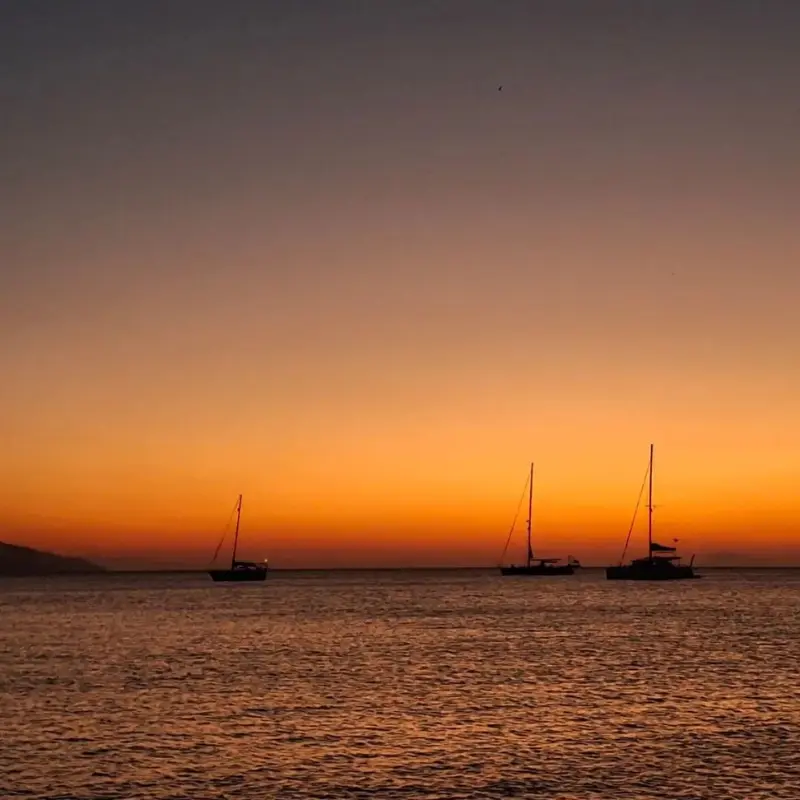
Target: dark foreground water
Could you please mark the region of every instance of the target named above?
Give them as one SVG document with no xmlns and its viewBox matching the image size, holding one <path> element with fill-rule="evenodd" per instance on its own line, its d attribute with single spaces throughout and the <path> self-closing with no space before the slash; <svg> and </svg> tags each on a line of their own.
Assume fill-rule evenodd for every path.
<svg viewBox="0 0 800 800">
<path fill-rule="evenodd" d="M 264 585 L 216 586 L 202 575 L 0 580 L 0 797 L 54 798 L 490 798 L 694 798 L 752 800 L 800 799 L 800 571 L 708 571 L 705 580 L 668 585 L 608 583 L 598 571 L 571 578 L 502 578 L 491 572 L 278 573 Z"/>
</svg>

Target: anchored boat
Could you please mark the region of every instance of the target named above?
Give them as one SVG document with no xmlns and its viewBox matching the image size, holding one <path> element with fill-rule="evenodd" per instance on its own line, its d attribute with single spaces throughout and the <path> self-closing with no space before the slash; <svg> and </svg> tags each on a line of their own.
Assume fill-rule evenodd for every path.
<svg viewBox="0 0 800 800">
<path fill-rule="evenodd" d="M 501 566 L 501 574 L 507 576 L 542 576 L 573 575 L 575 567 L 580 567 L 579 561 L 568 555 L 566 562 L 560 558 L 535 558 L 532 546 L 531 534 L 532 526 L 533 490 L 534 464 L 531 462 L 528 480 L 528 489 L 527 554 L 525 564 Z M 513 524 L 506 544 L 506 549 L 514 528 Z"/>
<path fill-rule="evenodd" d="M 606 576 L 608 580 L 664 581 L 700 578 L 693 570 L 694 555 L 688 564 L 682 564 L 680 556 L 676 555 L 676 547 L 663 545 L 653 541 L 652 513 L 653 509 L 653 457 L 654 449 L 651 443 L 647 477 L 649 485 L 648 512 L 648 555 L 642 558 L 634 559 L 629 563 L 606 567 Z"/>
<path fill-rule="evenodd" d="M 242 505 L 242 496 L 240 493 L 236 507 L 236 523 L 232 556 L 230 569 L 210 569 L 209 574 L 214 582 L 257 582 L 266 580 L 268 569 L 268 565 L 266 560 L 262 563 L 247 561 L 237 561 L 236 556 L 239 534 Z M 220 540 L 215 558 L 222 543 Z"/>
</svg>

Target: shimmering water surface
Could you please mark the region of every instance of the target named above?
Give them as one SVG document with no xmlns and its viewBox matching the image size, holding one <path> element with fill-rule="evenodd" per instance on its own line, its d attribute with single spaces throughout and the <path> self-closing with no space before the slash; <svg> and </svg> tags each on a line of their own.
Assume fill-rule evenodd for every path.
<svg viewBox="0 0 800 800">
<path fill-rule="evenodd" d="M 800 571 L 719 571 L 698 581 L 659 585 L 606 582 L 601 572 L 587 571 L 573 578 L 503 578 L 489 571 L 276 573 L 263 585 L 215 585 L 204 575 L 114 576 L 0 581 L 0 797 L 54 798 L 501 798 L 694 798 L 751 800 L 800 799 Z"/>
</svg>

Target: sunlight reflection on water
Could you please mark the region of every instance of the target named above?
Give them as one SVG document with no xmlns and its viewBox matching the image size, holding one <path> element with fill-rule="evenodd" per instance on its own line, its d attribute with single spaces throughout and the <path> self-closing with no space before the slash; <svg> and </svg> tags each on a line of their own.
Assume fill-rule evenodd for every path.
<svg viewBox="0 0 800 800">
<path fill-rule="evenodd" d="M 800 799 L 800 571 L 709 572 L 704 580 L 670 585 L 606 583 L 601 572 L 588 571 L 573 578 L 502 578 L 492 572 L 277 573 L 264 585 L 219 586 L 200 575 L 104 577 L 0 581 L 0 708 L 4 731 L 0 760 L 0 797 L 71 798 L 407 798 L 735 798 Z"/>
</svg>

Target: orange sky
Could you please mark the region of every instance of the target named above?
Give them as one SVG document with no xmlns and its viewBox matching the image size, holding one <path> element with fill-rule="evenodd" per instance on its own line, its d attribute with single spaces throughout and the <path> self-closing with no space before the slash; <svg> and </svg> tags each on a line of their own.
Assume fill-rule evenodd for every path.
<svg viewBox="0 0 800 800">
<path fill-rule="evenodd" d="M 800 324 L 796 309 L 800 290 L 800 167 L 795 112 L 800 66 L 791 19 L 733 13 L 723 22 L 700 15 L 579 17 L 513 3 L 504 17 L 478 4 L 358 12 L 322 8 L 307 16 L 269 4 L 248 25 L 210 5 L 193 20 L 119 17 L 37 28 L 23 12 L 5 28 L 10 127 L 1 145 L 9 170 L 2 191 L 0 302 L 0 539 L 118 563 L 205 565 L 238 494 L 245 494 L 241 556 L 268 557 L 275 566 L 493 564 L 500 555 L 531 458 L 537 466 L 534 537 L 543 555 L 572 553 L 590 564 L 614 560 L 622 547 L 652 441 L 656 444 L 656 531 L 702 557 L 723 553 L 800 564 Z"/>
</svg>

